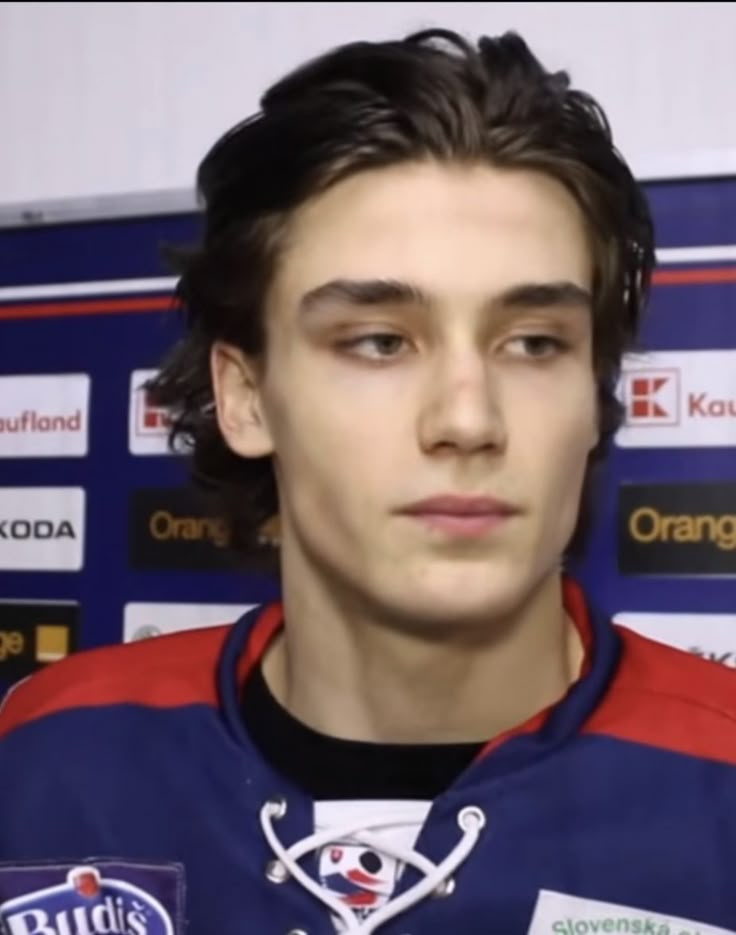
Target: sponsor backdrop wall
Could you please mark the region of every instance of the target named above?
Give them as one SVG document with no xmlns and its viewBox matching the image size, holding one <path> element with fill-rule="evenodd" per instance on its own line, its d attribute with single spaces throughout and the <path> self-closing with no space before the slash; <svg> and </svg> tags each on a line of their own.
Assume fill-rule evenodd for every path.
<svg viewBox="0 0 736 935">
<path fill-rule="evenodd" d="M 148 637 L 174 629 L 231 621 L 250 605 L 279 597 L 279 584 L 263 553 L 254 554 L 237 570 L 227 551 L 228 530 L 188 488 L 185 460 L 166 451 L 167 414 L 151 406 L 140 388 L 179 333 L 180 323 L 171 301 L 173 282 L 159 259 L 162 244 L 189 242 L 198 236 L 197 216 L 181 215 L 0 230 L 0 688 L 79 649 Z M 652 302 L 644 326 L 641 351 L 627 359 L 620 389 L 628 414 L 600 480 L 598 517 L 585 559 L 573 568 L 602 611 L 643 633 L 736 666 L 736 178 L 649 184 L 648 189 L 657 222 L 659 260 Z"/>
</svg>

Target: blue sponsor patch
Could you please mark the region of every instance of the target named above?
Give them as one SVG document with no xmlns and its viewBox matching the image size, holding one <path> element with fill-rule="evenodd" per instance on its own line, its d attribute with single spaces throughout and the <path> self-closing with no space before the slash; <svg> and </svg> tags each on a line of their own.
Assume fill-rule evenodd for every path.
<svg viewBox="0 0 736 935">
<path fill-rule="evenodd" d="M 0 934 L 5 935 L 184 935 L 184 871 L 182 865 L 102 860 L 90 860 L 72 864 L 47 863 L 0 865 Z"/>
</svg>

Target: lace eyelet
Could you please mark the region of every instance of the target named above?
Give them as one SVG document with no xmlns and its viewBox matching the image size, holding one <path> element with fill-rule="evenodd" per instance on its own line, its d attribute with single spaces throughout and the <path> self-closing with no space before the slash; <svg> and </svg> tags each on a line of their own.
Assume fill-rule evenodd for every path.
<svg viewBox="0 0 736 935">
<path fill-rule="evenodd" d="M 266 803 L 270 815 L 277 820 L 283 818 L 287 811 L 287 802 L 285 798 L 279 796 L 271 799 Z"/>
<path fill-rule="evenodd" d="M 461 809 L 458 815 L 458 825 L 464 831 L 474 830 L 479 831 L 486 825 L 486 818 L 484 813 L 479 807 L 470 805 Z"/>
<path fill-rule="evenodd" d="M 449 896 L 454 892 L 456 885 L 454 878 L 450 877 L 440 883 L 432 893 L 433 898 L 445 898 Z"/>
<path fill-rule="evenodd" d="M 276 859 L 268 862 L 265 873 L 267 879 L 274 884 L 283 884 L 291 877 L 288 871 L 281 861 Z"/>
</svg>

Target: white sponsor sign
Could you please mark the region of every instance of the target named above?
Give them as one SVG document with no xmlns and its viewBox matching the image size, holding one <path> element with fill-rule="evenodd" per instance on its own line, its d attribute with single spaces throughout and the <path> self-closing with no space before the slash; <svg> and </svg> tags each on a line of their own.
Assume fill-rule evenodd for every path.
<svg viewBox="0 0 736 935">
<path fill-rule="evenodd" d="M 177 603 L 149 603 L 133 602 L 125 605 L 124 614 L 123 641 L 128 642 L 169 633 L 233 623 L 255 605 L 251 604 L 199 604 Z"/>
<path fill-rule="evenodd" d="M 654 352 L 627 356 L 624 361 L 618 394 L 626 409 L 625 423 L 616 435 L 616 443 L 622 447 L 701 447 L 736 446 L 736 350 Z"/>
<path fill-rule="evenodd" d="M 28 487 L 24 488 L 0 488 L 0 570 L 33 570 L 78 571 L 83 568 L 85 492 L 82 488 L 70 487 L 57 488 Z"/>
<path fill-rule="evenodd" d="M 736 667 L 736 614 L 698 614 L 621 612 L 614 615 L 613 620 L 653 640 L 688 651 L 707 659 L 732 667 Z"/>
<path fill-rule="evenodd" d="M 628 933 L 632 935 L 735 935 L 734 930 L 705 924 L 700 922 L 645 909 L 574 896 L 552 891 L 543 890 L 539 893 L 534 913 L 527 935 L 604 935 L 608 933 Z"/>
<path fill-rule="evenodd" d="M 150 369 L 134 370 L 131 375 L 129 397 L 129 449 L 133 455 L 167 455 L 171 453 L 168 443 L 168 434 L 170 426 L 170 418 L 167 410 L 152 404 L 143 386 L 145 382 L 156 376 L 158 371 Z"/>
<path fill-rule="evenodd" d="M 54 375 L 0 376 L 0 458 L 25 457 L 79 457 L 88 454 L 88 441 L 90 378 L 85 374 L 62 374 Z"/>
</svg>

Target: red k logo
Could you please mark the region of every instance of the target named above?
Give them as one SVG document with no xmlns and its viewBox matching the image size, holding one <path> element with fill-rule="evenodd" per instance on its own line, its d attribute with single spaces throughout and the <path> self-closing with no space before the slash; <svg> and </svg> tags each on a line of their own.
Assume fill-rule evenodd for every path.
<svg viewBox="0 0 736 935">
<path fill-rule="evenodd" d="M 628 425 L 671 425 L 679 423 L 679 373 L 675 370 L 640 371 L 630 371 L 624 374 L 624 396 L 626 407 L 626 421 Z"/>
</svg>

